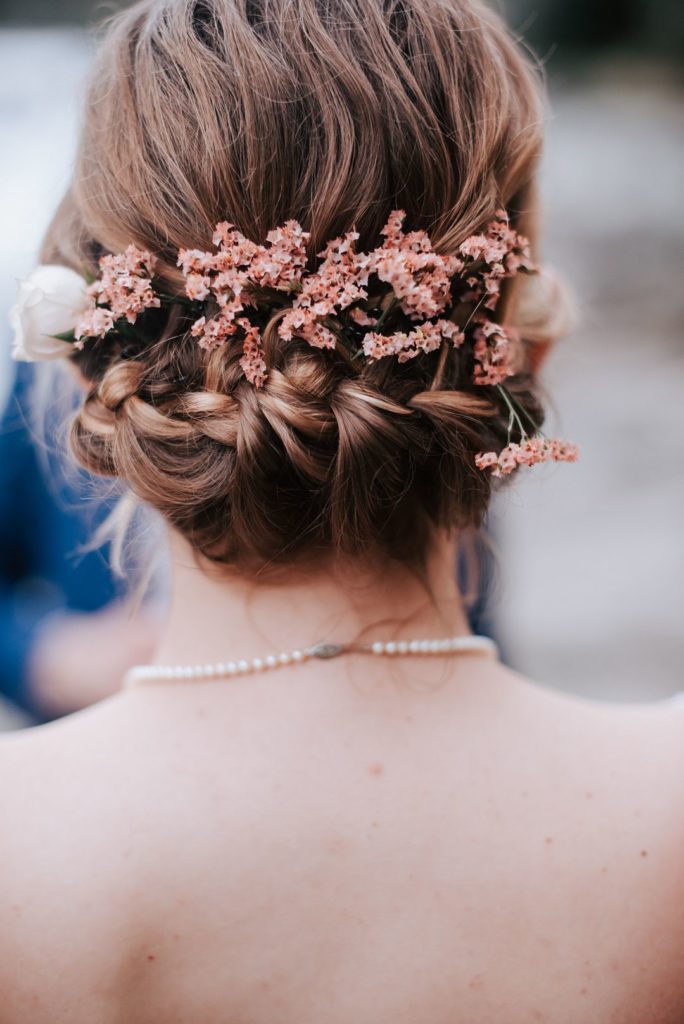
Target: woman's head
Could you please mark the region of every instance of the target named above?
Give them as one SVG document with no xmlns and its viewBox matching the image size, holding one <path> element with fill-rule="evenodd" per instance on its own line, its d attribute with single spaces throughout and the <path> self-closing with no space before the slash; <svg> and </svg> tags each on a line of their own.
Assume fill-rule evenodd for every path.
<svg viewBox="0 0 684 1024">
<path fill-rule="evenodd" d="M 359 246 L 370 250 L 393 208 L 405 209 L 408 228 L 427 230 L 438 253 L 452 253 L 503 206 L 513 226 L 534 238 L 533 186 L 541 145 L 542 110 L 538 78 L 497 17 L 475 0 L 142 0 L 112 22 L 94 69 L 74 181 L 47 236 L 44 257 L 79 269 L 132 243 L 155 254 L 167 290 L 182 290 L 176 252 L 183 248 L 208 249 L 216 222 L 226 219 L 257 243 L 275 226 L 296 218 L 310 234 L 309 255 L 352 226 L 360 233 Z M 376 548 L 406 558 L 422 555 L 431 529 L 479 524 L 489 501 L 490 478 L 475 466 L 475 453 L 507 444 L 510 410 L 496 389 L 473 384 L 471 361 L 460 351 L 428 354 L 401 366 L 394 361 L 354 364 L 341 353 L 313 349 L 303 339 L 273 347 L 265 387 L 256 389 L 245 379 L 231 344 L 208 351 L 199 347 L 178 307 L 159 320 L 159 343 L 131 353 L 99 342 L 73 357 L 92 385 L 73 429 L 77 457 L 95 473 L 118 476 L 184 534 L 197 551 L 223 564 L 278 562 L 315 550 L 334 549 L 354 554 Z M 522 342 L 517 375 L 506 384 L 523 411 L 538 422 L 541 418 Z M 514 295 L 506 285 L 496 318 L 511 321 Z"/>
</svg>

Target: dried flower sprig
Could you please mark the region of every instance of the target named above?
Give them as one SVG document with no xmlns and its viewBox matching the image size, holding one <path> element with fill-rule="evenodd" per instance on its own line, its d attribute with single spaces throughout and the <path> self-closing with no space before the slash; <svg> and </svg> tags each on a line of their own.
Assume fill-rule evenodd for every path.
<svg viewBox="0 0 684 1024">
<path fill-rule="evenodd" d="M 511 393 L 499 383 L 496 388 L 509 409 L 508 436 L 507 445 L 498 453 L 494 451 L 479 453 L 475 456 L 475 464 L 479 470 L 491 470 L 492 476 L 499 478 L 509 475 L 522 466 L 530 467 L 544 462 L 577 462 L 579 455 L 579 446 L 557 439 L 550 439 L 543 436 L 539 427 L 518 404 Z M 521 412 L 528 420 L 534 432 L 534 437 L 529 435 L 521 417 Z M 516 427 L 521 439 L 518 443 L 511 440 L 511 433 Z"/>
<path fill-rule="evenodd" d="M 417 327 L 409 333 L 399 332 L 386 336 L 375 332 L 368 333 L 363 342 L 363 351 L 369 360 L 377 360 L 389 356 L 397 356 L 399 364 L 412 359 L 422 353 L 428 353 L 438 350 L 444 341 L 449 341 L 454 348 L 460 347 L 465 342 L 465 335 L 453 321 L 441 319 L 435 322 L 427 321 Z"/>
<path fill-rule="evenodd" d="M 521 443 L 509 443 L 499 454 L 493 451 L 476 454 L 475 463 L 480 470 L 491 470 L 493 477 L 502 477 L 510 474 L 521 466 L 531 466 L 550 461 L 571 463 L 578 461 L 579 451 L 578 446 L 556 439 L 549 439 L 542 437 L 526 437 Z"/>
<path fill-rule="evenodd" d="M 505 210 L 498 210 L 495 217 L 482 234 L 470 236 L 460 247 L 459 252 L 464 258 L 463 274 L 472 290 L 472 298 L 489 310 L 494 311 L 499 301 L 502 281 L 521 272 L 531 273 L 535 271 L 530 252 L 528 240 L 511 228 Z"/>
<path fill-rule="evenodd" d="M 247 306 L 257 306 L 259 293 L 267 288 L 279 292 L 291 293 L 299 289 L 306 262 L 306 245 L 310 237 L 295 220 L 269 232 L 265 246 L 252 242 L 228 222 L 218 223 L 212 240 L 218 251 L 211 254 L 200 250 L 180 250 L 178 261 L 186 280 L 186 294 L 191 300 L 203 302 L 212 296 L 219 310 L 213 318 L 200 317 L 192 327 L 192 334 L 203 348 L 210 349 L 221 345 L 240 332 L 242 336 L 243 352 L 241 365 L 247 379 L 257 387 L 263 386 L 266 376 L 266 366 L 259 327 L 241 314 Z"/>
<path fill-rule="evenodd" d="M 152 280 L 157 259 L 148 251 L 139 249 L 130 244 L 123 253 L 103 256 L 99 261 L 101 276 L 91 283 L 87 290 L 88 306 L 76 322 L 74 334 L 76 348 L 83 348 L 85 338 L 102 337 L 113 329 L 117 321 L 123 319 L 133 325 L 141 313 L 148 308 L 160 308 L 161 300 L 152 288 Z"/>
<path fill-rule="evenodd" d="M 405 234 L 402 229 L 406 214 L 400 210 L 394 210 L 381 233 L 385 239 L 384 244 L 369 255 L 370 268 L 382 282 L 389 284 L 403 312 L 412 320 L 426 320 L 441 315 L 452 300 L 451 281 L 464 267 L 464 261 L 456 256 L 441 256 L 434 251 L 429 237 L 425 231 L 415 231 Z"/>
<path fill-rule="evenodd" d="M 337 336 L 326 324 L 326 320 L 337 315 L 355 303 L 366 299 L 369 274 L 370 256 L 356 253 L 354 246 L 359 234 L 353 231 L 331 241 L 319 255 L 323 261 L 317 270 L 303 279 L 301 292 L 294 297 L 291 309 L 283 318 L 278 328 L 279 336 L 285 340 L 291 340 L 293 336 L 299 336 L 315 348 L 336 348 Z"/>
<path fill-rule="evenodd" d="M 506 330 L 500 325 L 483 317 L 476 317 L 473 331 L 475 364 L 474 371 L 474 383 L 483 386 L 498 386 L 515 373 L 511 361 L 511 349 L 513 338 L 511 330 Z"/>
</svg>

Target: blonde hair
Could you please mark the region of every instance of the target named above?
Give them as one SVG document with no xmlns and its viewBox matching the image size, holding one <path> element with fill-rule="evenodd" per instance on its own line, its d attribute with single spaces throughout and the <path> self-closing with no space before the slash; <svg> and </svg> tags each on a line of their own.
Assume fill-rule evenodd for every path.
<svg viewBox="0 0 684 1024">
<path fill-rule="evenodd" d="M 181 290 L 176 258 L 178 248 L 208 248 L 215 223 L 227 219 L 256 242 L 288 218 L 296 218 L 311 235 L 310 254 L 353 225 L 360 234 L 359 247 L 371 249 L 392 208 L 404 208 L 409 228 L 426 228 L 439 252 L 451 252 L 504 206 L 514 227 L 536 240 L 534 183 L 542 142 L 543 105 L 539 74 L 492 11 L 474 0 L 143 0 L 112 20 L 95 63 L 74 179 L 44 241 L 44 260 L 94 270 L 99 256 L 133 243 L 156 254 L 167 288 Z M 341 353 L 312 350 L 303 340 L 279 341 L 274 322 L 265 331 L 270 375 L 259 391 L 245 381 L 231 346 L 209 352 L 199 349 L 177 307 L 160 327 L 159 341 L 145 350 L 94 342 L 73 358 L 92 385 L 73 423 L 72 444 L 80 463 L 95 473 L 121 477 L 139 497 L 156 508 L 204 555 L 222 564 L 278 562 L 322 548 L 357 553 L 376 548 L 407 559 L 423 555 L 431 525 L 450 528 L 479 524 L 489 503 L 491 481 L 474 465 L 474 453 L 506 444 L 509 415 L 496 389 L 474 386 L 467 353 L 454 351 L 440 363 L 431 355 L 400 366 L 389 360 L 354 367 Z M 529 363 L 508 384 L 519 405 L 536 423 L 542 420 Z M 534 342 L 545 336 L 544 321 L 558 311 L 533 309 Z M 509 283 L 501 304 L 510 324 L 517 303 Z"/>
</svg>

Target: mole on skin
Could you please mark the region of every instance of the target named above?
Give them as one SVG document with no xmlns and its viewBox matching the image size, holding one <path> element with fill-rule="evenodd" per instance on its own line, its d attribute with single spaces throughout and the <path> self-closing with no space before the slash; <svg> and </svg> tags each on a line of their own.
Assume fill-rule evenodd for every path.
<svg viewBox="0 0 684 1024">
<path fill-rule="evenodd" d="M 368 773 L 374 776 L 379 776 L 383 774 L 384 770 L 384 766 L 379 762 L 372 762 L 368 767 Z"/>
</svg>

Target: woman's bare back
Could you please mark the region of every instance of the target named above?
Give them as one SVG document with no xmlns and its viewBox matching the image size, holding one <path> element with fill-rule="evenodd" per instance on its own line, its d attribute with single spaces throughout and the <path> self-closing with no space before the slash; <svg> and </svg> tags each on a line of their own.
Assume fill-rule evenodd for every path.
<svg viewBox="0 0 684 1024">
<path fill-rule="evenodd" d="M 495 665 L 468 658 L 447 665 L 441 686 L 359 660 L 317 670 L 312 666 L 230 684 L 188 684 L 142 688 L 61 723 L 5 740 L 0 747 L 2 814 L 0 979 L 2 1024 L 101 1024 L 358 1024 L 515 1024 L 547 1020 L 551 1024 L 681 1024 L 684 1011 L 684 709 L 662 705 L 623 707 L 590 704 L 546 692 Z"/>
</svg>

